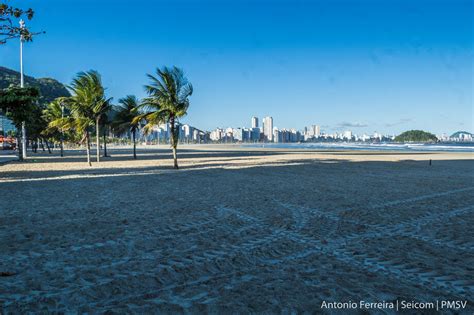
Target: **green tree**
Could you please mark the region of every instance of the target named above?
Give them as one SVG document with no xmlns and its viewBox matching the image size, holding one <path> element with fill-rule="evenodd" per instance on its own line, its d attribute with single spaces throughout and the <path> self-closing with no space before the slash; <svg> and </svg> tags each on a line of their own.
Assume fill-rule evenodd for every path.
<svg viewBox="0 0 474 315">
<path fill-rule="evenodd" d="M 393 139 L 397 142 L 437 142 L 438 140 L 436 136 L 434 134 L 420 130 L 411 130 L 404 132 Z"/>
<path fill-rule="evenodd" d="M 149 133 L 154 125 L 164 123 L 168 123 L 170 127 L 171 137 L 170 136 L 174 162 L 174 168 L 178 170 L 177 153 L 177 148 L 179 136 L 179 127 L 178 129 L 179 119 L 185 116 L 190 103 L 188 98 L 193 94 L 193 89 L 192 85 L 185 76 L 183 71 L 176 67 L 169 68 L 164 66 L 162 69 L 157 68 L 155 76 L 149 74 L 147 75 L 150 80 L 150 84 L 145 86 L 148 97 L 143 100 L 143 104 L 139 106 L 146 112 L 135 117 L 134 122 L 138 122 L 144 119 L 147 123 L 144 128 L 145 133 Z"/>
<path fill-rule="evenodd" d="M 45 150 L 44 146 L 46 145 L 49 153 L 51 153 L 51 151 L 48 140 L 54 137 L 54 133 L 47 131 L 48 127 L 48 123 L 43 116 L 44 105 L 39 104 L 34 107 L 32 112 L 30 114 L 30 118 L 26 127 L 26 132 L 30 141 L 36 144 L 40 143 L 44 152 Z M 34 148 L 38 147 L 35 144 Z"/>
<path fill-rule="evenodd" d="M 133 155 L 134 159 L 138 158 L 136 157 L 136 133 L 138 129 L 139 125 L 139 120 L 134 120 L 138 115 L 138 111 L 140 102 L 137 97 L 132 95 L 129 95 L 119 100 L 119 105 L 116 106 L 116 113 L 111 125 L 114 131 L 121 134 L 130 132 L 132 138 L 133 146 Z"/>
<path fill-rule="evenodd" d="M 9 86 L 11 87 L 1 90 L 0 91 L 0 108 L 5 112 L 7 117 L 11 119 L 18 131 L 21 131 L 21 125 L 23 121 L 30 123 L 35 116 L 31 114 L 35 112 L 40 94 L 38 89 L 31 87 L 22 88 L 15 86 Z M 19 157 L 19 161 L 23 160 L 21 141 L 21 133 L 17 132 L 17 144 Z"/>
<path fill-rule="evenodd" d="M 42 113 L 42 117 L 48 124 L 56 120 L 69 116 L 69 112 L 65 105 L 68 100 L 64 97 L 59 97 L 53 101 L 46 106 Z M 61 156 L 63 156 L 64 144 L 65 137 L 67 130 L 64 130 L 61 126 L 53 127 L 48 127 L 43 130 L 43 134 L 50 137 L 57 141 L 59 140 L 60 144 Z"/>
<path fill-rule="evenodd" d="M 10 39 L 23 37 L 23 40 L 27 41 L 31 41 L 33 36 L 38 33 L 32 33 L 26 28 L 20 28 L 17 22 L 18 19 L 25 17 L 30 20 L 34 17 L 34 11 L 30 8 L 25 10 L 20 8 L 14 7 L 6 3 L 6 1 L 0 1 L 0 44 L 4 44 Z"/>
</svg>

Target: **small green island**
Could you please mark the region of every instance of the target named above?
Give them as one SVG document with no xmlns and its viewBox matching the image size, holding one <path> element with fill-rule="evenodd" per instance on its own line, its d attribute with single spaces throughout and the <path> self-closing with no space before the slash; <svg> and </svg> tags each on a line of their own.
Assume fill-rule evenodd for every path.
<svg viewBox="0 0 474 315">
<path fill-rule="evenodd" d="M 410 130 L 405 132 L 404 132 L 396 137 L 395 137 L 394 141 L 397 142 L 437 142 L 438 138 L 433 134 L 425 131 L 419 130 Z"/>
</svg>

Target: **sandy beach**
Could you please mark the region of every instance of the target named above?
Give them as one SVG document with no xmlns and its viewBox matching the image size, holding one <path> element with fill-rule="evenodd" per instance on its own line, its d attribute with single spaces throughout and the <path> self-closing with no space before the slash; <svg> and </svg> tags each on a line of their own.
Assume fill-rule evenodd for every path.
<svg viewBox="0 0 474 315">
<path fill-rule="evenodd" d="M 41 152 L 31 156 L 26 163 L 12 162 L 0 165 L 0 306 L 0 313 L 51 312 L 98 313 L 107 311 L 149 313 L 332 313 L 321 308 L 322 302 L 369 301 L 418 301 L 457 300 L 468 301 L 468 308 L 460 312 L 473 313 L 474 305 L 474 157 L 472 153 L 328 151 L 278 149 L 215 145 L 181 146 L 178 152 L 181 170 L 173 170 L 170 150 L 164 145 L 156 147 L 139 147 L 137 160 L 131 159 L 131 150 L 126 148 L 109 148 L 110 157 L 88 168 L 83 151 L 66 151 L 65 158 Z"/>
</svg>

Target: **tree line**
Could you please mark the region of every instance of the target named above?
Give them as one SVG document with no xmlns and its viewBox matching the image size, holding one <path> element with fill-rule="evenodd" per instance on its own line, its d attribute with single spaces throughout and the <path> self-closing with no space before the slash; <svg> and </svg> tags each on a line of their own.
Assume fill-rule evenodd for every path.
<svg viewBox="0 0 474 315">
<path fill-rule="evenodd" d="M 101 155 L 101 135 L 104 146 L 104 156 L 106 156 L 106 131 L 109 127 L 117 134 L 130 133 L 132 138 L 133 146 L 133 158 L 137 159 L 136 150 L 136 134 L 141 124 L 145 134 L 151 133 L 153 126 L 165 123 L 170 126 L 170 139 L 173 156 L 174 168 L 178 169 L 177 152 L 179 133 L 179 119 L 186 115 L 190 103 L 189 98 L 193 92 L 193 87 L 186 77 L 182 69 L 175 67 L 157 68 L 155 74 L 147 74 L 150 83 L 144 86 L 147 96 L 141 100 L 132 95 L 119 99 L 117 105 L 112 103 L 113 98 L 106 96 L 106 89 L 103 85 L 101 76 L 97 71 L 93 70 L 78 73 L 67 88 L 71 92 L 71 96 L 57 98 L 50 103 L 42 106 L 38 101 L 40 94 L 37 88 L 31 87 L 21 88 L 15 85 L 0 91 L 0 107 L 12 121 L 20 133 L 22 121 L 26 121 L 28 139 L 44 139 L 49 151 L 48 141 L 61 142 L 61 154 L 64 141 L 75 142 L 86 146 L 87 162 L 91 167 L 91 136 L 95 133 L 96 149 L 96 161 L 100 163 Z M 20 141 L 21 137 L 18 133 L 17 142 L 20 160 L 22 156 Z"/>
</svg>

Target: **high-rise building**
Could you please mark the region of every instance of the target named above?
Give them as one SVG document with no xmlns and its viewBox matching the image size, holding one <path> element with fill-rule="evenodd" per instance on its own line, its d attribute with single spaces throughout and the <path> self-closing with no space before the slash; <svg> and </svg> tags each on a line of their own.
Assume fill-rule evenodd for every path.
<svg viewBox="0 0 474 315">
<path fill-rule="evenodd" d="M 343 139 L 344 138 L 348 140 L 351 140 L 352 138 L 352 131 L 345 131 L 343 135 Z"/>
<path fill-rule="evenodd" d="M 254 117 L 256 116 L 252 117 L 252 128 L 258 128 L 258 117 Z"/>
<path fill-rule="evenodd" d="M 265 117 L 263 120 L 263 132 L 266 140 L 270 142 L 274 141 L 273 140 L 273 118 L 271 117 Z"/>
<path fill-rule="evenodd" d="M 185 124 L 181 126 L 181 130 L 180 135 L 179 137 L 181 141 L 187 141 L 192 140 L 193 132 L 194 128 L 191 126 L 187 124 Z"/>
<path fill-rule="evenodd" d="M 277 143 L 280 142 L 284 142 L 286 141 L 282 141 L 281 135 L 283 134 L 275 127 L 273 130 L 273 141 Z"/>
<path fill-rule="evenodd" d="M 309 133 L 311 137 L 316 137 L 316 138 L 320 136 L 321 134 L 320 130 L 320 126 L 318 125 L 312 125 L 310 129 L 310 132 Z"/>
<path fill-rule="evenodd" d="M 197 129 L 193 129 L 193 135 L 192 137 L 193 141 L 197 141 L 200 142 L 200 133 Z"/>
<path fill-rule="evenodd" d="M 210 139 L 213 141 L 220 141 L 222 139 L 224 132 L 222 129 L 218 128 L 217 128 L 211 132 L 210 135 Z"/>
<path fill-rule="evenodd" d="M 321 133 L 320 126 L 318 125 L 313 125 L 309 127 L 305 127 L 303 134 L 304 141 L 305 140 L 313 140 L 316 138 L 317 138 L 321 137 Z"/>
<path fill-rule="evenodd" d="M 291 129 L 290 131 L 289 138 L 289 142 L 296 142 L 300 141 L 300 136 L 301 136 L 300 132 L 295 129 Z"/>
<path fill-rule="evenodd" d="M 260 128 L 252 128 L 251 131 L 250 140 L 253 142 L 258 142 L 260 139 Z"/>
<path fill-rule="evenodd" d="M 232 133 L 234 140 L 242 142 L 242 140 L 243 142 L 245 137 L 244 134 L 244 129 L 240 128 L 234 128 L 232 131 Z"/>
<path fill-rule="evenodd" d="M 320 126 L 318 125 L 314 125 L 313 127 L 314 135 L 315 137 L 319 137 L 320 135 Z"/>
</svg>

